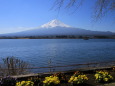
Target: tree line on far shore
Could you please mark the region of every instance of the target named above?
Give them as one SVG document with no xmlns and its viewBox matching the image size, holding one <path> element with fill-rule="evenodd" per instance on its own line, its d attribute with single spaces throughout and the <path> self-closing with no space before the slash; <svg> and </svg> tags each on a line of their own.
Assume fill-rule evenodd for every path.
<svg viewBox="0 0 115 86">
<path fill-rule="evenodd" d="M 96 35 L 98 36 L 90 36 L 92 35 L 88 36 L 90 35 L 82 36 L 78 35 L 80 36 L 76 35 L 78 36 L 70 35 L 66 36 L 68 35 L 58 35 L 56 36 L 24 36 L 20 37 L 14 36 L 11 37 L 7 36 L 1 36 L 0 39 L 115 39 L 115 35 L 109 36 L 99 35 L 101 36 Z"/>
</svg>

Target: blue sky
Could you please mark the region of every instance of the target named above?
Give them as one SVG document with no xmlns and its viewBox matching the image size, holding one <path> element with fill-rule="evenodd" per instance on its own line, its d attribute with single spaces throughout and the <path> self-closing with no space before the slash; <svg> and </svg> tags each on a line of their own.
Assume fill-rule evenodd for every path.
<svg viewBox="0 0 115 86">
<path fill-rule="evenodd" d="M 55 12 L 55 9 L 51 10 L 50 10 L 53 5 L 55 0 L 0 0 L 0 34 L 7 33 L 22 31 L 32 29 L 35 27 L 39 27 L 39 26 L 52 20 L 57 18 L 59 20 L 71 26 L 79 28 L 91 30 L 106 31 L 111 31 L 115 32 L 115 21 L 113 19 L 113 14 L 115 13 L 112 13 L 106 16 L 100 21 L 96 22 L 97 23 L 92 22 L 93 5 L 95 0 L 92 0 L 92 2 L 89 2 L 89 0 L 86 0 L 82 6 L 78 9 L 77 10 L 76 12 L 72 13 L 72 10 L 74 10 L 74 8 L 68 9 L 62 8 L 59 13 L 59 16 L 57 9 Z M 58 14 L 58 18 L 57 16 Z"/>
</svg>

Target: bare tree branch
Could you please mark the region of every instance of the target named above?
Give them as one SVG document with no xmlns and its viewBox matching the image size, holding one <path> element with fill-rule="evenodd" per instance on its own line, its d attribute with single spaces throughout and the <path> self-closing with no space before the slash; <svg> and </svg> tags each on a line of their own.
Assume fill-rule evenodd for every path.
<svg viewBox="0 0 115 86">
<path fill-rule="evenodd" d="M 95 4 L 95 8 L 92 10 L 94 10 L 93 15 L 94 20 L 96 20 L 100 19 L 106 15 L 108 13 L 112 11 L 115 11 L 115 0 L 96 0 Z M 76 8 L 78 8 L 76 10 L 79 8 L 84 1 L 85 0 L 55 0 L 55 2 L 53 8 L 55 7 L 57 7 L 55 8 L 60 10 L 62 6 L 65 6 L 67 10 L 67 8 L 73 8 L 71 7 Z M 95 2 L 92 0 L 88 0 L 88 1 L 92 2 L 90 1 Z"/>
<path fill-rule="evenodd" d="M 115 0 L 97 0 L 95 4 L 94 13 L 94 19 L 97 20 L 103 17 L 110 11 L 111 11 L 115 10 Z"/>
<path fill-rule="evenodd" d="M 2 61 L 3 61 L 3 65 L 0 65 L 0 73 L 4 73 L 2 74 L 7 76 L 8 75 L 17 75 L 27 73 L 27 70 L 23 68 L 27 68 L 29 65 L 25 62 L 21 60 L 14 57 L 6 57 L 8 58 L 3 58 Z"/>
<path fill-rule="evenodd" d="M 72 6 L 74 6 L 77 0 L 70 0 L 70 1 L 67 5 L 66 7 L 69 8 Z"/>
<path fill-rule="evenodd" d="M 54 3 L 54 4 L 51 9 L 57 8 L 56 9 L 56 10 L 60 10 L 60 9 L 63 5 L 65 0 L 56 0 Z"/>
</svg>

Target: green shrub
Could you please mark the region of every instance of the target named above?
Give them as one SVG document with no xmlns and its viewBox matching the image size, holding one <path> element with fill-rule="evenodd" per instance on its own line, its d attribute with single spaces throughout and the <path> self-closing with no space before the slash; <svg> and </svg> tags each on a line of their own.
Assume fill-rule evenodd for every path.
<svg viewBox="0 0 115 86">
<path fill-rule="evenodd" d="M 96 81 L 99 82 L 108 82 L 114 79 L 113 78 L 107 71 L 97 71 L 95 75 Z"/>
</svg>

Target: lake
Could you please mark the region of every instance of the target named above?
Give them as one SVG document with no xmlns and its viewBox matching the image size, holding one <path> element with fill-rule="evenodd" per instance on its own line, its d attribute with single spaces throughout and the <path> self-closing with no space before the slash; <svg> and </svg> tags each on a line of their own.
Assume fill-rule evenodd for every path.
<svg viewBox="0 0 115 86">
<path fill-rule="evenodd" d="M 32 65 L 34 67 L 44 67 L 49 66 L 49 61 L 51 66 L 56 66 L 66 65 L 88 63 L 97 62 L 110 61 L 115 61 L 115 39 L 91 39 L 87 40 L 79 39 L 0 39 L 0 58 L 4 58 L 8 56 L 13 56 L 25 61 Z"/>
</svg>

